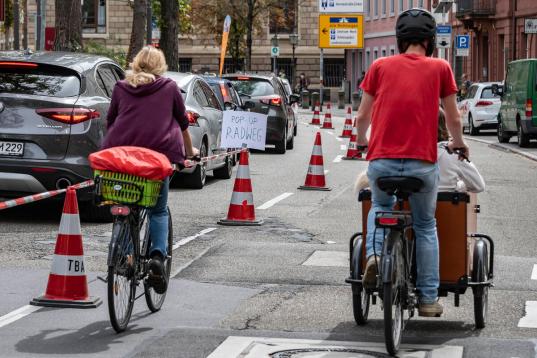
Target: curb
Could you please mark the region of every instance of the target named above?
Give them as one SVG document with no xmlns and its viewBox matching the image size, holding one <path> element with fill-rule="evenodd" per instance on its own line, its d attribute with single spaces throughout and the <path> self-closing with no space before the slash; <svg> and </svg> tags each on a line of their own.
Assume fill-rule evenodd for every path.
<svg viewBox="0 0 537 358">
<path fill-rule="evenodd" d="M 530 154 L 518 149 L 513 148 L 509 146 L 499 143 L 489 141 L 477 138 L 473 138 L 466 136 L 465 135 L 465 139 L 466 139 L 488 145 L 491 147 L 509 152 L 520 155 L 526 158 L 537 162 L 537 155 Z"/>
</svg>

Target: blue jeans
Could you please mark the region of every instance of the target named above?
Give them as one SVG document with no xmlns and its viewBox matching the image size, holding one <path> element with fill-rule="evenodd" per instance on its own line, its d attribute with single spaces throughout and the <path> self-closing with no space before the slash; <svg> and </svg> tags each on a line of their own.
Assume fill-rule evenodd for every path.
<svg viewBox="0 0 537 358">
<path fill-rule="evenodd" d="M 156 206 L 151 209 L 148 214 L 150 235 L 151 239 L 151 244 L 149 252 L 151 257 L 156 252 L 160 253 L 164 259 L 167 255 L 168 237 L 168 215 L 167 206 L 169 186 L 169 178 L 166 178 L 163 183 Z"/>
<path fill-rule="evenodd" d="M 387 211 L 392 210 L 396 201 L 396 197 L 387 194 L 378 188 L 376 181 L 380 176 L 410 176 L 419 178 L 424 182 L 424 186 L 420 192 L 412 194 L 409 199 L 412 212 L 413 226 L 416 238 L 417 281 L 416 285 L 419 293 L 421 303 L 431 303 L 436 300 L 439 283 L 439 251 L 437 235 L 435 214 L 438 188 L 439 172 L 438 165 L 418 160 L 406 159 L 378 159 L 370 162 L 367 173 L 372 196 L 372 206 L 368 216 L 367 227 L 366 250 L 367 257 L 376 254 L 380 256 L 384 239 L 383 230 L 377 230 L 374 241 L 375 221 L 375 215 L 377 211 Z"/>
</svg>

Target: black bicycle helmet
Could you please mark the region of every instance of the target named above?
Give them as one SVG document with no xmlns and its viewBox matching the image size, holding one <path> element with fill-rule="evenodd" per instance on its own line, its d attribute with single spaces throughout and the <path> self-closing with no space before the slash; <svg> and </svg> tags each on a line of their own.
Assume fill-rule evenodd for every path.
<svg viewBox="0 0 537 358">
<path fill-rule="evenodd" d="M 436 21 L 429 11 L 419 8 L 414 8 L 405 11 L 399 15 L 396 24 L 396 36 L 400 54 L 405 52 L 410 44 L 421 44 L 424 40 L 428 40 L 428 46 L 425 48 L 427 56 L 431 56 L 435 48 L 436 42 Z"/>
</svg>

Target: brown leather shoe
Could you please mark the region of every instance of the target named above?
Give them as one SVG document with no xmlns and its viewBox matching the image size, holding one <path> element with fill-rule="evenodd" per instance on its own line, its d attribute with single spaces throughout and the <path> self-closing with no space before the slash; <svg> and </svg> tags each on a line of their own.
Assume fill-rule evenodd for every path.
<svg viewBox="0 0 537 358">
<path fill-rule="evenodd" d="M 372 289 L 376 287 L 377 281 L 378 268 L 377 267 L 377 262 L 380 262 L 380 257 L 375 255 L 371 255 L 368 259 L 364 273 L 363 278 L 363 283 L 364 287 Z"/>
<path fill-rule="evenodd" d="M 443 307 L 438 301 L 431 303 L 420 303 L 418 308 L 419 316 L 426 317 L 439 317 L 442 315 L 443 311 Z"/>
</svg>

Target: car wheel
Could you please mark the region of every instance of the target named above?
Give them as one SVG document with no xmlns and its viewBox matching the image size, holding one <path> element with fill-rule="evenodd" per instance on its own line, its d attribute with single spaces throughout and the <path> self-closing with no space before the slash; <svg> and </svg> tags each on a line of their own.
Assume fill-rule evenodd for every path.
<svg viewBox="0 0 537 358">
<path fill-rule="evenodd" d="M 517 125 L 517 135 L 518 143 L 519 147 L 524 148 L 529 146 L 529 135 L 525 133 L 524 132 L 522 127 L 519 122 Z"/>
<path fill-rule="evenodd" d="M 184 181 L 185 185 L 189 188 L 196 189 L 202 189 L 205 184 L 206 180 L 207 170 L 207 163 L 202 163 L 197 165 L 193 173 L 185 176 Z M 199 148 L 200 157 L 206 157 L 208 152 L 207 148 L 207 144 L 203 140 L 200 149 Z"/>
<path fill-rule="evenodd" d="M 277 143 L 275 147 L 276 153 L 280 154 L 284 154 L 286 153 L 287 141 L 287 127 L 286 125 L 284 132 L 283 138 Z"/>
<path fill-rule="evenodd" d="M 225 160 L 225 164 L 223 167 L 213 170 L 213 175 L 215 178 L 222 179 L 230 179 L 232 176 L 233 166 L 232 161 L 230 156 L 227 156 Z"/>
<path fill-rule="evenodd" d="M 472 136 L 478 135 L 479 133 L 479 129 L 474 126 L 474 124 L 473 119 L 471 114 L 468 114 L 469 130 L 469 134 Z"/>
<path fill-rule="evenodd" d="M 286 149 L 290 150 L 294 148 L 294 135 L 290 137 L 292 138 L 287 142 Z"/>
<path fill-rule="evenodd" d="M 109 223 L 113 221 L 113 217 L 110 211 L 110 205 L 97 206 L 92 202 L 85 202 L 81 203 L 80 214 L 82 220 L 88 222 Z"/>
<path fill-rule="evenodd" d="M 505 131 L 504 126 L 502 123 L 501 118 L 498 118 L 497 137 L 499 142 L 502 143 L 508 143 L 510 139 L 511 136 L 507 133 Z"/>
</svg>

